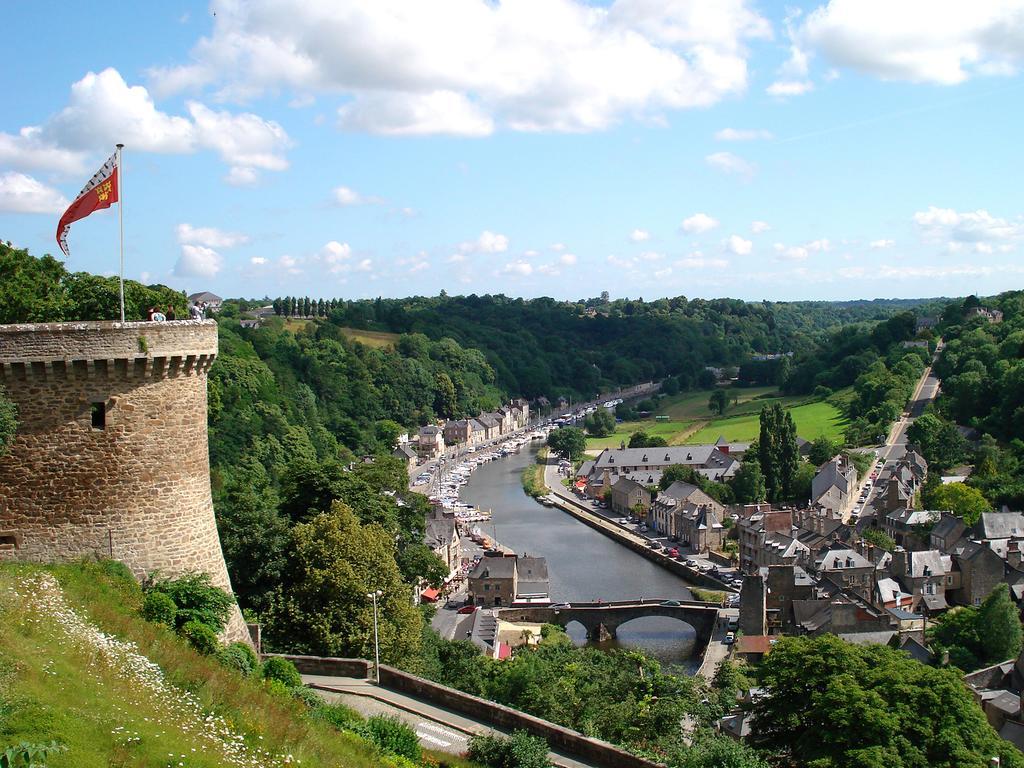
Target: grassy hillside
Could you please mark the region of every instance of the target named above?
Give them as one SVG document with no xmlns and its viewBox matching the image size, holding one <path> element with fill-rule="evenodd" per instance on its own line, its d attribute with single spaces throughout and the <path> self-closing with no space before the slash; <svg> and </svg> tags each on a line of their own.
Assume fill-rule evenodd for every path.
<svg viewBox="0 0 1024 768">
<path fill-rule="evenodd" d="M 614 448 L 629 440 L 630 435 L 638 431 L 664 438 L 669 445 L 714 443 L 721 435 L 730 441 L 746 442 L 757 438 L 759 431 L 759 415 L 763 407 L 778 403 L 793 414 L 799 436 L 811 440 L 823 434 L 834 439 L 841 439 L 848 422 L 840 411 L 828 402 L 814 400 L 806 396 L 782 396 L 776 387 L 728 388 L 729 406 L 724 417 L 718 418 L 707 408 L 712 389 L 684 393 L 662 400 L 656 415 L 668 416 L 668 420 L 647 419 L 620 423 L 612 435 L 602 438 L 588 438 L 587 449 Z"/>
<path fill-rule="evenodd" d="M 368 742 L 311 718 L 307 705 L 220 665 L 214 658 L 199 656 L 169 630 L 136 617 L 142 591 L 119 564 L 107 562 L 49 567 L 7 564 L 0 567 L 0 750 L 21 742 L 61 742 L 67 750 L 48 759 L 50 768 L 181 766 L 185 768 L 307 766 L 371 768 L 395 765 Z"/>
<path fill-rule="evenodd" d="M 380 331 L 364 330 L 347 327 L 342 327 L 341 331 L 346 337 L 370 347 L 376 348 L 387 347 L 393 347 L 400 336 L 400 334 Z"/>
</svg>

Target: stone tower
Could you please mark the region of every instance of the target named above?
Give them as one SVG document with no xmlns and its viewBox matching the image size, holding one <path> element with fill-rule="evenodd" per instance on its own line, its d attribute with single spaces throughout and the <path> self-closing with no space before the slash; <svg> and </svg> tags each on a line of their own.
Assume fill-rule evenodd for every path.
<svg viewBox="0 0 1024 768">
<path fill-rule="evenodd" d="M 231 590 L 215 523 L 210 488 L 207 425 L 207 374 L 219 347 L 215 321 L 173 321 L 128 323 L 93 322 L 0 326 L 0 380 L 18 409 L 19 429 L 7 455 L 0 459 L 0 559 L 47 561 L 94 555 L 121 560 L 140 578 L 155 570 L 171 576 L 190 570 L 208 572 L 216 585 Z M 248 639 L 240 613 L 235 607 L 227 632 L 230 639 Z"/>
</svg>

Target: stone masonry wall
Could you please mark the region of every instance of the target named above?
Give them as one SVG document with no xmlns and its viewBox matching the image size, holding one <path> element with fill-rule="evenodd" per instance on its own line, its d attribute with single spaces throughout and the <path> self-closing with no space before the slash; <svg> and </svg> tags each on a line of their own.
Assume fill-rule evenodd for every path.
<svg viewBox="0 0 1024 768">
<path fill-rule="evenodd" d="M 47 561 L 94 555 L 122 560 L 140 578 L 157 569 L 169 576 L 188 571 L 207 571 L 217 585 L 231 590 L 215 524 L 210 490 L 207 427 L 207 372 L 217 352 L 217 330 L 215 322 L 176 321 L 169 323 L 76 323 L 0 327 L 0 381 L 18 407 L 19 429 L 7 455 L 0 459 L 0 559 Z M 233 640 L 248 638 L 238 609 L 234 610 L 228 633 Z M 101 402 L 105 409 L 105 429 L 92 427 L 92 404 Z"/>
</svg>

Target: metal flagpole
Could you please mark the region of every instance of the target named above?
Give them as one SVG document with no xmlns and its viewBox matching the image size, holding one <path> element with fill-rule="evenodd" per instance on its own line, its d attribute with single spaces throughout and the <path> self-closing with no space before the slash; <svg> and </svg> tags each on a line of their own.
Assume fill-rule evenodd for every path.
<svg viewBox="0 0 1024 768">
<path fill-rule="evenodd" d="M 122 156 L 123 144 L 116 144 L 117 152 L 118 194 L 119 223 L 120 233 L 120 261 L 119 282 L 120 304 L 120 320 L 123 325 L 125 321 L 124 282 L 124 239 L 123 216 L 123 179 Z"/>
</svg>

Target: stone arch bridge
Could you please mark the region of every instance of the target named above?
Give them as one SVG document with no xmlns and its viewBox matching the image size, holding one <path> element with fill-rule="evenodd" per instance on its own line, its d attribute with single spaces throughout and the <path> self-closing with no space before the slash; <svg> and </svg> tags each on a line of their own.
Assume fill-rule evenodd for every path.
<svg viewBox="0 0 1024 768">
<path fill-rule="evenodd" d="M 614 602 L 581 603 L 512 607 L 500 609 L 497 615 L 503 620 L 512 622 L 545 623 L 555 624 L 564 627 L 575 620 L 586 629 L 588 639 L 603 640 L 614 638 L 619 626 L 637 618 L 652 616 L 662 616 L 676 619 L 693 627 L 698 635 L 695 650 L 703 650 L 712 637 L 719 615 L 718 604 L 695 601 L 667 601 L 646 599 Z"/>
</svg>

